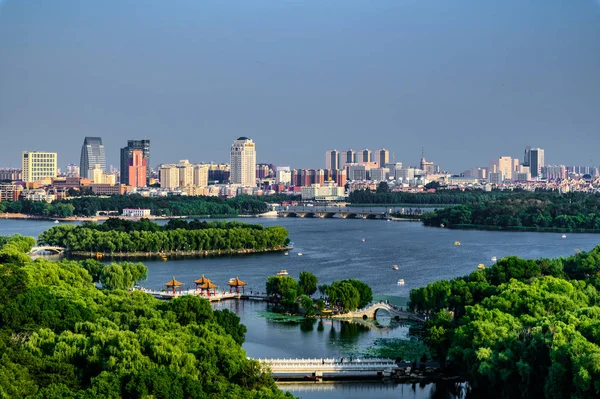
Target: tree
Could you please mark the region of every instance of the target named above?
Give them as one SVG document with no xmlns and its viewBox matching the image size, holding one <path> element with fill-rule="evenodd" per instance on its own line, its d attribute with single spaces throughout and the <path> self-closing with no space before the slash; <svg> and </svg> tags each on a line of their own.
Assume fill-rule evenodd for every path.
<svg viewBox="0 0 600 399">
<path fill-rule="evenodd" d="M 383 181 L 378 184 L 376 191 L 377 194 L 386 193 L 390 192 L 389 191 L 389 186 L 387 182 Z M 383 167 L 382 165 L 381 167 Z"/>
<path fill-rule="evenodd" d="M 313 299 L 306 295 L 302 295 L 301 298 L 301 305 L 305 312 L 306 316 L 310 316 L 309 317 L 314 315 L 314 304 Z"/>
<path fill-rule="evenodd" d="M 317 289 L 318 281 L 317 277 L 313 274 L 309 272 L 304 271 L 299 274 L 299 285 L 302 292 L 306 295 L 310 297 L 315 293 Z"/>
</svg>

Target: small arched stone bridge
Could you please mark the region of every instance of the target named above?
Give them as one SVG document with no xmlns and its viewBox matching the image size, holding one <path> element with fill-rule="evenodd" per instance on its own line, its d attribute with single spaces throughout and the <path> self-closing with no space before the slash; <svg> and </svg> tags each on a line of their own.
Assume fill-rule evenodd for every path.
<svg viewBox="0 0 600 399">
<path fill-rule="evenodd" d="M 38 255 L 43 252 L 47 252 L 58 255 L 62 254 L 65 252 L 65 248 L 60 247 L 56 246 L 36 246 L 38 247 L 34 247 L 30 250 L 29 255 Z"/>
<path fill-rule="evenodd" d="M 418 313 L 410 312 L 402 310 L 396 306 L 381 302 L 379 303 L 375 303 L 365 308 L 357 310 L 353 312 L 332 316 L 339 318 L 353 318 L 372 319 L 376 319 L 379 312 L 384 311 L 389 314 L 392 319 L 416 321 L 421 322 L 425 322 L 425 316 Z"/>
</svg>

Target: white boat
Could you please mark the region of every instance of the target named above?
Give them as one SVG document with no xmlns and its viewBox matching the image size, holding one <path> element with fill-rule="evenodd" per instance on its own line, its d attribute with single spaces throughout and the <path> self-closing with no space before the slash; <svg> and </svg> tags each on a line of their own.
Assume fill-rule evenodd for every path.
<svg viewBox="0 0 600 399">
<path fill-rule="evenodd" d="M 287 276 L 288 274 L 287 270 L 283 269 L 285 270 L 282 270 L 275 275 L 279 276 Z"/>
<path fill-rule="evenodd" d="M 404 279 L 399 279 L 397 283 L 399 285 L 404 285 L 405 281 L 404 283 Z"/>
<path fill-rule="evenodd" d="M 283 253 L 285 254 L 283 255 L 288 256 L 289 254 L 289 252 L 287 251 Z"/>
<path fill-rule="evenodd" d="M 54 223 L 57 224 L 60 222 L 57 220 L 55 220 Z"/>
<path fill-rule="evenodd" d="M 365 238 L 361 238 L 363 239 L 360 241 L 365 242 L 366 241 Z"/>
<path fill-rule="evenodd" d="M 298 256 L 303 256 L 303 254 L 304 253 L 300 252 L 299 251 Z"/>
<path fill-rule="evenodd" d="M 398 265 L 392 265 L 392 269 L 394 270 L 398 270 L 399 269 Z"/>
<path fill-rule="evenodd" d="M 495 256 L 491 258 L 492 263 L 493 262 L 496 262 L 497 260 L 497 256 L 496 258 Z"/>
<path fill-rule="evenodd" d="M 564 238 L 568 238 L 567 237 L 566 235 L 562 235 L 563 240 Z"/>
</svg>

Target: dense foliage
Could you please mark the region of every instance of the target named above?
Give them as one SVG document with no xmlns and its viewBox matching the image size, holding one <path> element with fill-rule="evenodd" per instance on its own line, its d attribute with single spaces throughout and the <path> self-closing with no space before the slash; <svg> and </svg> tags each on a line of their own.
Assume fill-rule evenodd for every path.
<svg viewBox="0 0 600 399">
<path fill-rule="evenodd" d="M 318 279 L 314 274 L 305 271 L 300 273 L 299 282 L 288 276 L 273 276 L 269 277 L 266 283 L 266 291 L 272 301 L 276 302 L 281 306 L 277 309 L 288 312 L 297 312 L 300 304 L 307 315 L 311 316 L 314 312 L 315 302 L 310 296 L 315 293 L 318 287 L 322 294 L 326 295 L 332 307 L 343 313 L 364 307 L 372 301 L 372 289 L 364 282 L 354 279 L 335 281 L 330 285 L 324 285 L 318 286 Z M 320 314 L 325 307 L 323 297 L 316 304 Z"/>
<path fill-rule="evenodd" d="M 266 227 L 236 222 L 187 222 L 182 220 L 172 221 L 162 226 L 145 219 L 137 222 L 117 219 L 109 219 L 104 224 L 86 223 L 78 226 L 67 224 L 56 226 L 42 233 L 39 238 L 39 244 L 60 246 L 72 251 L 101 252 L 111 253 L 118 252 L 198 251 L 223 251 L 252 250 L 261 251 L 281 248 L 289 244 L 288 232 L 285 228 L 278 226 Z"/>
<path fill-rule="evenodd" d="M 266 212 L 268 208 L 265 202 L 259 199 L 244 195 L 228 199 L 217 197 L 191 196 L 145 197 L 138 195 L 118 195 L 109 197 L 82 197 L 59 201 L 57 202 L 71 204 L 75 207 L 74 214 L 84 216 L 93 216 L 100 211 L 116 211 L 121 213 L 124 208 L 139 208 L 150 209 L 153 215 L 181 216 L 188 215 L 227 215 L 234 216 L 240 214 L 256 214 Z"/>
<path fill-rule="evenodd" d="M 56 202 L 52 204 L 42 201 L 32 201 L 27 200 L 23 201 L 6 201 L 0 202 L 0 213 L 22 213 L 30 215 L 44 216 L 47 217 L 51 216 L 60 217 L 68 217 L 73 215 L 75 208 L 72 204 Z"/>
<path fill-rule="evenodd" d="M 423 216 L 423 223 L 428 226 L 438 226 L 443 225 L 450 228 L 477 227 L 507 229 L 524 229 L 547 230 L 558 229 L 572 231 L 580 230 L 591 231 L 600 231 L 600 195 L 582 194 L 575 193 L 562 195 L 546 193 L 548 194 L 524 194 L 456 206 L 451 208 L 438 209 Z"/>
<path fill-rule="evenodd" d="M 468 190 L 464 191 L 456 190 L 441 190 L 434 193 L 417 193 L 393 192 L 379 187 L 375 192 L 368 189 L 360 190 L 354 190 L 349 194 L 348 201 L 353 204 L 404 204 L 427 205 L 461 204 L 484 201 L 501 196 L 506 196 L 510 193 L 498 191 L 487 192 L 480 190 Z"/>
<path fill-rule="evenodd" d="M 571 257 L 555 259 L 525 260 L 515 257 L 504 258 L 491 268 L 475 271 L 468 276 L 450 281 L 438 281 L 410 292 L 410 307 L 416 310 L 429 313 L 431 317 L 426 323 L 426 341 L 437 358 L 443 362 L 447 360 L 469 374 L 474 388 L 489 397 L 516 398 L 596 398 L 600 396 L 600 288 L 600 245 L 589 252 L 583 252 Z"/>
<path fill-rule="evenodd" d="M 32 239 L 14 236 L 0 248 L 0 397 L 5 398 L 164 398 L 279 398 L 286 397 L 275 386 L 270 374 L 264 372 L 256 361 L 248 360 L 240 345 L 244 338 L 245 328 L 239 324 L 239 317 L 227 311 L 213 311 L 206 300 L 192 296 L 185 296 L 165 303 L 140 292 L 97 290 L 84 266 L 74 261 L 53 262 L 43 259 L 32 260 L 23 253 L 34 244 Z"/>
</svg>

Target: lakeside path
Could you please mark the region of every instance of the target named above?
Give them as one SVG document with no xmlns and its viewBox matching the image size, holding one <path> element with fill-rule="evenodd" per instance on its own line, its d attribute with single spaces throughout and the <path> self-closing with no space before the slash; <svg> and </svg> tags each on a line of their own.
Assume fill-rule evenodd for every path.
<svg viewBox="0 0 600 399">
<path fill-rule="evenodd" d="M 21 213 L 5 213 L 0 215 L 0 219 L 30 220 L 45 220 L 52 221 L 56 220 L 66 222 L 74 222 L 78 221 L 82 222 L 89 221 L 104 221 L 110 218 L 116 218 L 130 220 L 138 220 L 141 218 L 134 217 L 112 216 L 80 216 L 58 217 L 25 214 Z M 151 216 L 147 218 L 153 220 L 159 220 L 182 219 L 188 218 L 188 216 Z"/>
</svg>

